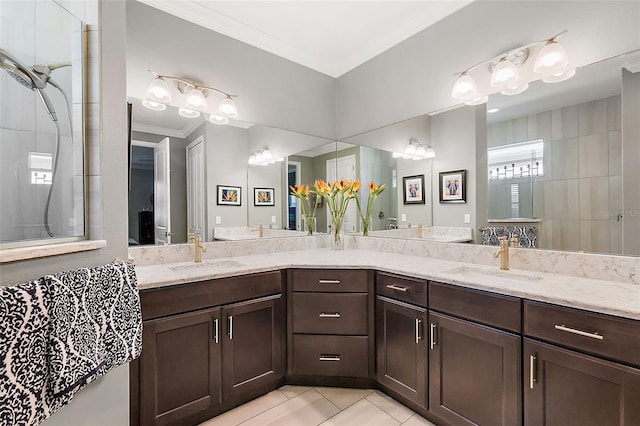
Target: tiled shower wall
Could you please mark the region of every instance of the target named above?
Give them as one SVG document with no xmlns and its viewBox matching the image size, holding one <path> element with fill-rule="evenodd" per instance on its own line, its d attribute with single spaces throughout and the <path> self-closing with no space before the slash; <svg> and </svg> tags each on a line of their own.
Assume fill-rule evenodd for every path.
<svg viewBox="0 0 640 426">
<path fill-rule="evenodd" d="M 601 99 L 492 124 L 488 125 L 488 146 L 493 147 L 511 143 L 540 139 L 544 139 L 544 176 L 535 178 L 533 186 L 533 205 L 534 217 L 543 219 L 539 226 L 539 248 L 553 248 L 559 250 L 581 250 L 590 252 L 622 254 L 621 224 L 614 213 L 622 210 L 622 172 L 621 99 L 619 95 Z"/>
</svg>

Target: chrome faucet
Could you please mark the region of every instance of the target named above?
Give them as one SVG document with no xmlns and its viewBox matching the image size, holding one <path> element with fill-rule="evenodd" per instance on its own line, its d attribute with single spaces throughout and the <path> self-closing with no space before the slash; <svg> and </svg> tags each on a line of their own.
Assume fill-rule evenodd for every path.
<svg viewBox="0 0 640 426">
<path fill-rule="evenodd" d="M 259 225 L 258 229 L 254 229 L 251 231 L 255 232 L 259 232 L 259 238 L 263 238 L 264 236 L 264 229 L 262 224 L 259 224 Z"/>
<path fill-rule="evenodd" d="M 501 261 L 500 270 L 509 270 L 509 241 L 506 236 L 499 237 L 500 243 L 500 249 L 494 253 L 494 258 L 500 257 Z"/>
<path fill-rule="evenodd" d="M 190 232 L 188 242 L 192 242 L 196 244 L 194 244 L 194 262 L 199 264 L 202 260 L 202 253 L 207 251 L 206 247 L 203 246 L 201 236 L 200 234 L 195 235 Z"/>
</svg>

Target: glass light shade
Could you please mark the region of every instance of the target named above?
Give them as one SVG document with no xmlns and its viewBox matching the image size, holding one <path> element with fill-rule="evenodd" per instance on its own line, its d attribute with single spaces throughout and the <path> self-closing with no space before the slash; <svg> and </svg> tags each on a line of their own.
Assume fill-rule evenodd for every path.
<svg viewBox="0 0 640 426">
<path fill-rule="evenodd" d="M 502 90 L 501 93 L 508 96 L 515 95 L 522 93 L 528 89 L 529 85 L 527 82 L 526 82 L 513 86 L 512 86 Z"/>
<path fill-rule="evenodd" d="M 209 117 L 209 121 L 214 124 L 219 125 L 225 125 L 229 123 L 229 119 L 228 118 L 217 115 L 211 114 Z"/>
<path fill-rule="evenodd" d="M 533 68 L 534 72 L 545 75 L 549 75 L 558 73 L 566 67 L 568 63 L 568 56 L 566 50 L 560 44 L 553 40 L 550 40 L 539 52 Z"/>
<path fill-rule="evenodd" d="M 262 153 L 264 161 L 265 160 L 271 160 L 272 158 L 272 152 L 267 148 L 265 148 Z"/>
<path fill-rule="evenodd" d="M 519 78 L 519 72 L 516 66 L 511 62 L 503 57 L 498 63 L 495 67 L 492 73 L 490 82 L 491 86 L 501 88 L 509 87 L 517 82 Z"/>
<path fill-rule="evenodd" d="M 219 115 L 226 117 L 233 118 L 237 118 L 238 114 L 237 107 L 235 103 L 232 98 L 229 96 L 222 100 L 219 106 Z"/>
<path fill-rule="evenodd" d="M 194 87 L 187 96 L 186 103 L 185 107 L 190 110 L 203 111 L 207 109 L 207 102 L 201 90 Z"/>
<path fill-rule="evenodd" d="M 486 103 L 488 100 L 488 96 L 484 95 L 486 96 L 481 96 L 470 100 L 465 102 L 466 105 L 478 105 Z"/>
<path fill-rule="evenodd" d="M 172 98 L 170 89 L 168 85 L 164 79 L 160 77 L 156 77 L 148 86 L 146 92 L 146 97 L 150 100 L 158 103 L 162 103 L 166 104 L 171 102 Z"/>
<path fill-rule="evenodd" d="M 201 115 L 199 111 L 195 111 L 187 108 L 182 108 L 182 107 L 178 109 L 178 111 L 179 115 L 186 118 L 197 118 Z"/>
<path fill-rule="evenodd" d="M 418 146 L 416 149 L 416 155 L 421 156 L 425 156 L 426 152 L 426 150 L 424 146 Z"/>
<path fill-rule="evenodd" d="M 464 72 L 456 81 L 452 89 L 451 96 L 456 99 L 467 99 L 476 96 L 477 92 L 477 87 L 475 82 L 473 78 Z"/>
<path fill-rule="evenodd" d="M 408 154 L 412 155 L 416 153 L 416 147 L 413 143 L 409 143 L 406 148 L 405 151 L 406 154 Z"/>
<path fill-rule="evenodd" d="M 256 163 L 256 157 L 253 153 L 252 156 L 251 154 L 248 160 L 248 164 L 251 164 L 252 165 Z"/>
<path fill-rule="evenodd" d="M 149 100 L 143 100 L 142 103 L 143 106 L 151 110 L 160 111 L 166 110 L 166 104 L 161 103 Z"/>
<path fill-rule="evenodd" d="M 264 160 L 262 152 L 258 152 L 255 156 L 256 160 L 257 163 L 261 163 Z"/>
<path fill-rule="evenodd" d="M 543 81 L 547 83 L 554 83 L 563 81 L 567 80 L 575 75 L 576 71 L 575 69 L 569 69 L 571 70 L 562 71 L 558 73 L 549 75 L 542 78 Z"/>
<path fill-rule="evenodd" d="M 429 159 L 430 158 L 435 158 L 435 151 L 430 147 L 429 146 L 426 150 L 425 154 L 425 158 Z"/>
</svg>

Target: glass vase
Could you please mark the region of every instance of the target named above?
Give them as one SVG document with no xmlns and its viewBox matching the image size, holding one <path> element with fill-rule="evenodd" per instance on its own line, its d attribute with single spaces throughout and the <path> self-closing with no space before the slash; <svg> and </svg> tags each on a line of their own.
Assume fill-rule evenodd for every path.
<svg viewBox="0 0 640 426">
<path fill-rule="evenodd" d="M 344 250 L 344 227 L 343 229 L 344 216 L 340 217 L 332 217 L 332 231 L 331 246 L 332 250 Z"/>
<path fill-rule="evenodd" d="M 371 229 L 372 223 L 372 216 L 370 215 L 362 218 L 362 235 L 364 236 L 368 236 Z"/>
<path fill-rule="evenodd" d="M 305 216 L 304 219 L 304 224 L 307 235 L 313 235 L 316 231 L 316 217 L 314 216 Z"/>
</svg>

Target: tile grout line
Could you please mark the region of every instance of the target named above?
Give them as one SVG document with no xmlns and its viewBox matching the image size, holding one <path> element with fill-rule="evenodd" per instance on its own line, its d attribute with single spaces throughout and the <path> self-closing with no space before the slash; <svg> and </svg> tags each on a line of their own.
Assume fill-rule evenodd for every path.
<svg viewBox="0 0 640 426">
<path fill-rule="evenodd" d="M 258 413 L 251 417 L 239 423 L 237 423 L 233 426 L 239 426 L 243 424 L 248 422 L 256 417 L 265 413 L 275 408 L 296 398 L 314 389 L 315 388 L 310 388 L 296 395 L 291 398 L 288 398 L 286 394 L 278 389 L 274 389 L 277 391 L 281 392 L 287 399 L 259 413 Z M 239 405 L 241 406 L 235 408 L 239 408 L 243 405 Z"/>
</svg>

